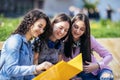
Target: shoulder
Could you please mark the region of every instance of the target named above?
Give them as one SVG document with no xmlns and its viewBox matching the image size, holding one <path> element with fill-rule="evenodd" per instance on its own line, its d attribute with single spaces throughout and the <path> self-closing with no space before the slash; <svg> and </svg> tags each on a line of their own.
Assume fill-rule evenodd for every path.
<svg viewBox="0 0 120 80">
<path fill-rule="evenodd" d="M 90 37 L 91 43 L 93 43 L 97 42 L 94 36 L 92 34 Z"/>
<path fill-rule="evenodd" d="M 92 34 L 90 38 L 91 42 L 91 48 L 94 48 L 100 44 L 98 42 Z"/>
<path fill-rule="evenodd" d="M 6 47 L 10 48 L 14 48 L 19 46 L 19 45 L 22 41 L 22 36 L 18 34 L 13 34 L 15 35 L 11 35 L 5 42 Z"/>
<path fill-rule="evenodd" d="M 38 37 L 36 38 L 32 41 L 33 46 L 34 45 L 41 46 L 39 45 L 45 41 L 43 40 Z"/>
</svg>

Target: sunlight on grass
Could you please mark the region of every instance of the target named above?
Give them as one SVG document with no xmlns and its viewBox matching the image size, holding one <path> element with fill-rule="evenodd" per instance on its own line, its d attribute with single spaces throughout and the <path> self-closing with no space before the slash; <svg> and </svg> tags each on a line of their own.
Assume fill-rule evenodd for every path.
<svg viewBox="0 0 120 80">
<path fill-rule="evenodd" d="M 91 21 L 90 22 L 90 27 L 93 29 L 99 29 L 100 27 L 99 23 L 94 21 L 95 22 Z"/>
<path fill-rule="evenodd" d="M 90 21 L 91 30 L 91 34 L 97 38 L 105 38 L 106 37 L 107 38 L 120 37 L 120 21 L 118 22 L 112 22 L 108 20 L 101 20 L 99 21 Z M 21 20 L 21 18 L 6 18 L 2 16 L 0 18 L 0 41 L 2 41 L 6 40 L 11 33 L 16 29 L 19 24 Z"/>
<path fill-rule="evenodd" d="M 0 41 L 2 41 L 6 40 L 11 33 L 15 30 L 18 25 L 20 21 L 20 18 L 8 18 L 0 17 L 0 38 L 1 36 Z"/>
</svg>

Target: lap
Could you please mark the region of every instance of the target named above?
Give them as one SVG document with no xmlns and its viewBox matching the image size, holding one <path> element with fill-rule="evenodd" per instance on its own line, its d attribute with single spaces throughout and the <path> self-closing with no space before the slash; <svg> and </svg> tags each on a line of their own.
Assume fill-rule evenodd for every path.
<svg viewBox="0 0 120 80">
<path fill-rule="evenodd" d="M 88 73 L 82 72 L 76 76 L 83 78 L 81 79 L 83 80 L 114 80 L 113 77 L 113 72 L 111 70 L 107 69 L 103 69 L 96 75 L 91 74 L 93 73 Z"/>
</svg>

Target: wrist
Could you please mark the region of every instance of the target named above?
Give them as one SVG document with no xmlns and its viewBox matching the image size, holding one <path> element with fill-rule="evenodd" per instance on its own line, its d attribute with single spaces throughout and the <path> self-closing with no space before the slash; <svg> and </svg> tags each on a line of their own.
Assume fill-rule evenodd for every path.
<svg viewBox="0 0 120 80">
<path fill-rule="evenodd" d="M 97 61 L 98 69 L 100 69 L 100 65 Z"/>
<path fill-rule="evenodd" d="M 33 74 L 38 74 L 37 67 L 38 66 L 35 66 L 35 70 L 34 70 Z"/>
</svg>

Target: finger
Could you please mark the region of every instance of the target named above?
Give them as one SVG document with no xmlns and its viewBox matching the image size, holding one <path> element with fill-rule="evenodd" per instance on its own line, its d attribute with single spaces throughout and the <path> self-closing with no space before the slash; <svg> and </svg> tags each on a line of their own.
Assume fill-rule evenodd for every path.
<svg viewBox="0 0 120 80">
<path fill-rule="evenodd" d="M 88 66 L 86 65 L 84 66 L 82 67 L 84 68 L 88 68 Z"/>
<path fill-rule="evenodd" d="M 49 66 L 53 66 L 53 64 L 52 63 L 48 63 Z"/>
<path fill-rule="evenodd" d="M 83 69 L 85 72 L 88 71 L 88 68 L 83 68 Z"/>
<path fill-rule="evenodd" d="M 85 61 L 85 63 L 90 64 L 92 62 Z"/>
</svg>

